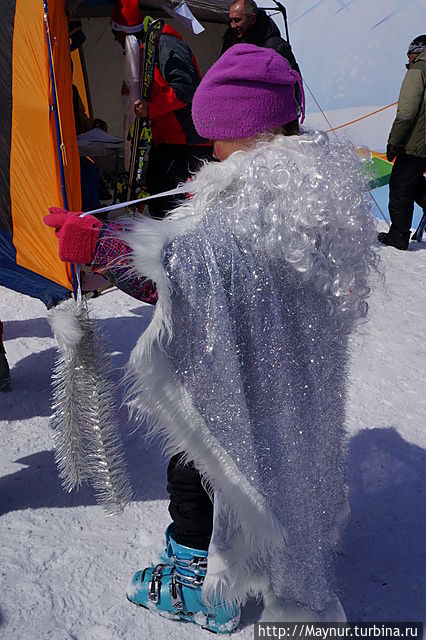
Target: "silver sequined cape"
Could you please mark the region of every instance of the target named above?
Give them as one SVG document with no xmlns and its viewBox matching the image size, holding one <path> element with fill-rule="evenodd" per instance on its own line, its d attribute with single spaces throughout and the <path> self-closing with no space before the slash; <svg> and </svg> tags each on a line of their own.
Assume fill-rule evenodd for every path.
<svg viewBox="0 0 426 640">
<path fill-rule="evenodd" d="M 366 316 L 367 274 L 376 259 L 372 247 L 374 231 L 364 190 L 369 164 L 366 153 L 361 161 L 350 146 L 331 141 L 321 132 L 290 138 L 278 137 L 250 151 L 233 154 L 226 162 L 206 165 L 191 184 L 192 198 L 164 221 L 139 220 L 124 238 L 133 250 L 133 269 L 157 282 L 159 299 L 153 319 L 132 353 L 130 368 L 132 383 L 129 401 L 148 421 L 148 432 L 163 439 L 166 455 L 183 451 L 200 471 L 207 490 L 214 496 L 214 526 L 204 590 L 206 599 L 244 602 L 248 594 L 270 591 L 284 603 L 298 603 L 321 612 L 335 595 L 333 556 L 347 505 L 345 487 L 345 397 L 348 335 L 358 320 Z"/>
</svg>

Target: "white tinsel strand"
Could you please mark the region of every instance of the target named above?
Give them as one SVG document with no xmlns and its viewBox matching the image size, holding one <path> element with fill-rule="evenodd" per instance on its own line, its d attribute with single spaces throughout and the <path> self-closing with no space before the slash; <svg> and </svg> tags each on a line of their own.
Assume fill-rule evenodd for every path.
<svg viewBox="0 0 426 640">
<path fill-rule="evenodd" d="M 68 492 L 80 486 L 89 476 L 85 459 L 85 444 L 80 413 L 80 404 L 82 380 L 84 373 L 78 355 L 78 344 L 83 339 L 84 326 L 80 321 L 80 317 L 83 310 L 81 305 L 65 303 L 53 311 L 50 320 L 53 331 L 58 343 L 59 351 L 52 376 L 53 396 L 53 414 L 52 425 L 54 430 L 55 458 L 63 488 Z"/>
<path fill-rule="evenodd" d="M 83 323 L 85 327 L 84 335 L 79 345 L 79 360 L 82 365 L 84 376 L 80 405 L 87 455 L 87 467 L 99 502 L 109 515 L 119 514 L 131 499 L 132 493 L 126 470 L 125 456 L 118 434 L 118 426 L 115 416 L 114 388 L 110 379 L 111 366 L 105 343 L 86 312 Z"/>
<path fill-rule="evenodd" d="M 55 457 L 64 488 L 68 491 L 79 487 L 82 482 L 89 479 L 93 481 L 98 501 L 110 515 L 120 513 L 131 498 L 132 494 L 126 471 L 124 455 L 118 434 L 118 426 L 114 418 L 114 390 L 109 377 L 111 370 L 104 343 L 94 328 L 84 304 L 77 305 L 72 301 L 61 305 L 52 315 L 51 323 L 60 351 L 53 378 L 54 398 Z"/>
</svg>

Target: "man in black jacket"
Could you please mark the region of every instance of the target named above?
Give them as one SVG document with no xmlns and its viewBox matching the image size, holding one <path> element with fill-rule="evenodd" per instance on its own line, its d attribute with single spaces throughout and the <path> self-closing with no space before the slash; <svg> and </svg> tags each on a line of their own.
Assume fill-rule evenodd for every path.
<svg viewBox="0 0 426 640">
<path fill-rule="evenodd" d="M 301 73 L 289 43 L 281 37 L 279 30 L 273 20 L 266 14 L 265 10 L 258 8 L 254 0 L 237 0 L 231 5 L 229 15 L 230 21 L 230 25 L 225 33 L 222 51 L 222 54 L 232 46 L 238 43 L 244 43 L 253 44 L 260 47 L 271 48 L 288 60 L 292 68 L 299 73 Z"/>
</svg>

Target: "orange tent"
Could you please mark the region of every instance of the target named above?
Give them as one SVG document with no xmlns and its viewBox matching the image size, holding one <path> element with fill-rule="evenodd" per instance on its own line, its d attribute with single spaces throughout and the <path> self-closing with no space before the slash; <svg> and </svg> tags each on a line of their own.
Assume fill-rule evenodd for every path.
<svg viewBox="0 0 426 640">
<path fill-rule="evenodd" d="M 57 240 L 51 230 L 43 224 L 43 217 L 51 205 L 64 206 L 72 210 L 79 210 L 81 205 L 79 157 L 73 113 L 72 87 L 68 31 L 64 0 L 35 1 L 15 0 L 4 4 L 0 26 L 0 100 L 2 119 L 0 126 L 0 284 L 41 299 L 49 306 L 68 296 L 73 287 L 70 268 L 59 260 Z"/>
<path fill-rule="evenodd" d="M 107 119 L 112 131 L 120 136 L 122 128 L 121 86 L 120 71 L 123 58 L 113 42 L 109 27 L 109 17 L 115 4 L 113 0 L 12 0 L 3 3 L 0 25 L 0 108 L 2 116 L 0 123 L 0 284 L 40 299 L 49 307 L 68 297 L 73 288 L 71 268 L 60 261 L 58 255 L 58 243 L 53 231 L 42 223 L 49 206 L 59 206 L 78 211 L 81 207 L 80 164 L 74 120 L 70 47 L 66 9 L 83 20 L 92 37 L 88 38 L 89 83 L 95 111 Z M 206 27 L 206 32 L 200 37 L 185 29 L 185 37 L 205 71 L 219 55 L 227 14 L 227 0 L 218 0 L 213 4 L 204 0 L 188 1 L 189 6 Z M 142 0 L 141 5 L 154 16 L 166 16 L 161 0 Z M 84 100 L 85 93 L 80 68 L 75 64 L 75 81 Z M 167 19 L 180 29 L 181 24 L 167 14 Z M 116 87 L 107 83 L 113 81 L 118 83 Z"/>
</svg>

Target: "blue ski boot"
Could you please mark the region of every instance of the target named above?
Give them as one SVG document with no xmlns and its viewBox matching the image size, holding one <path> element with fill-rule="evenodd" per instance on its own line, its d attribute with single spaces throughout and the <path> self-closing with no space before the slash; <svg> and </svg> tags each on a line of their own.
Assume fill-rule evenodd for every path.
<svg viewBox="0 0 426 640">
<path fill-rule="evenodd" d="M 207 569 L 207 551 L 193 549 L 179 544 L 173 539 L 173 524 L 166 531 L 167 548 L 166 553 L 170 564 L 158 564 L 137 572 L 133 577 L 127 590 L 126 595 L 129 601 L 154 611 L 165 617 L 182 621 L 192 622 L 206 629 L 216 633 L 231 633 L 237 626 L 240 619 L 240 608 L 236 606 L 226 606 L 222 603 L 210 608 L 202 601 L 202 587 Z"/>
</svg>

